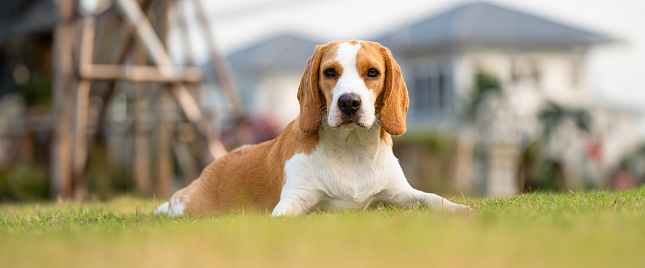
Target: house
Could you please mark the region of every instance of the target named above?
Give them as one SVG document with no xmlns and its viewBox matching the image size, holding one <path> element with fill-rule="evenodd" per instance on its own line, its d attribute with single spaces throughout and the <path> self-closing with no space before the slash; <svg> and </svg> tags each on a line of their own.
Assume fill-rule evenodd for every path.
<svg viewBox="0 0 645 268">
<path fill-rule="evenodd" d="M 480 71 L 491 73 L 500 79 L 511 103 L 517 104 L 516 111 L 519 117 L 532 117 L 544 98 L 568 105 L 582 105 L 592 102 L 591 93 L 585 85 L 585 59 L 590 48 L 596 44 L 611 41 L 606 36 L 572 27 L 540 17 L 488 3 L 471 3 L 459 6 L 402 28 L 376 40 L 391 48 L 405 72 L 411 97 L 416 100 L 410 109 L 410 124 L 415 125 L 452 125 L 457 121 L 460 110 L 471 89 L 474 75 Z"/>
</svg>

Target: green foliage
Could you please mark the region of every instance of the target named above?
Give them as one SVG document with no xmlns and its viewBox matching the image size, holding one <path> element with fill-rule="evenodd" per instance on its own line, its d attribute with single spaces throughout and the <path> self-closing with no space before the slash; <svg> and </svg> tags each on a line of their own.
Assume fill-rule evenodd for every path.
<svg viewBox="0 0 645 268">
<path fill-rule="evenodd" d="M 480 92 L 492 91 L 499 92 L 501 91 L 501 83 L 498 77 L 484 71 L 480 71 L 476 73 L 475 78 L 475 83 L 477 91 Z"/>
<path fill-rule="evenodd" d="M 27 201 L 44 200 L 49 198 L 49 181 L 47 177 L 45 168 L 44 168 L 32 163 L 23 163 L 0 170 L 0 201 L 12 200 L 15 201 Z"/>
<path fill-rule="evenodd" d="M 560 170 L 558 165 L 562 165 L 558 162 L 551 161 L 545 160 L 541 161 L 537 162 L 536 161 L 534 171 L 531 175 L 531 181 L 529 182 L 529 186 L 532 191 L 555 191 L 560 189 L 558 183 L 558 177 L 562 175 L 559 174 Z"/>
<path fill-rule="evenodd" d="M 473 83 L 474 87 L 471 92 L 471 95 L 466 104 L 464 114 L 466 119 L 470 120 L 474 119 L 477 109 L 480 104 L 483 100 L 484 96 L 491 92 L 501 94 L 502 90 L 502 86 L 501 82 L 498 77 L 494 75 L 484 71 L 480 70 L 475 74 Z"/>
<path fill-rule="evenodd" d="M 450 178 L 454 166 L 453 162 L 456 142 L 456 138 L 444 132 L 428 130 L 423 131 L 417 130 L 408 131 L 405 135 L 392 138 L 395 139 L 393 149 L 394 153 L 400 157 L 399 160 L 403 168 L 407 172 L 411 172 L 416 179 L 415 186 L 421 190 L 427 190 L 431 189 L 436 192 L 444 194 L 447 193 L 454 193 L 454 187 L 447 178 Z"/>
<path fill-rule="evenodd" d="M 640 267 L 645 261 L 642 249 L 645 233 L 645 188 L 622 192 L 593 192 L 545 193 L 514 196 L 505 198 L 454 200 L 475 207 L 473 212 L 461 214 L 438 213 L 424 208 L 401 208 L 385 205 L 358 212 L 316 212 L 305 216 L 273 218 L 268 214 L 250 214 L 243 211 L 208 217 L 187 216 L 174 218 L 152 216 L 151 211 L 159 202 L 124 197 L 108 203 L 0 204 L 0 267 L 141 267 L 237 267 L 241 266 L 332 267 L 386 267 L 411 266 L 436 267 Z"/>
<path fill-rule="evenodd" d="M 51 96 L 52 88 L 52 83 L 50 74 L 48 73 L 45 74 L 36 72 L 32 74 L 32 76 L 26 84 L 19 87 L 18 93 L 23 97 L 28 107 L 41 106 L 48 106 L 51 104 L 52 94 Z"/>
<path fill-rule="evenodd" d="M 630 171 L 635 177 L 636 183 L 645 183 L 645 170 L 643 170 L 643 166 L 645 166 L 645 144 L 641 144 L 643 145 L 638 146 L 630 152 L 624 155 L 619 163 L 618 168 L 621 169 Z"/>
<path fill-rule="evenodd" d="M 394 146 L 401 145 L 406 145 L 421 146 L 425 147 L 428 151 L 434 154 L 446 154 L 454 143 L 455 142 L 455 138 L 448 134 L 430 130 L 426 130 L 420 131 L 411 130 L 402 136 L 393 137 L 394 141 Z"/>
<path fill-rule="evenodd" d="M 543 127 L 543 137 L 547 139 L 551 136 L 552 132 L 560 126 L 564 121 L 569 119 L 574 121 L 578 129 L 588 133 L 591 128 L 592 118 L 588 111 L 581 109 L 570 109 L 553 102 L 548 102 L 545 106 L 539 113 L 538 117 Z"/>
</svg>

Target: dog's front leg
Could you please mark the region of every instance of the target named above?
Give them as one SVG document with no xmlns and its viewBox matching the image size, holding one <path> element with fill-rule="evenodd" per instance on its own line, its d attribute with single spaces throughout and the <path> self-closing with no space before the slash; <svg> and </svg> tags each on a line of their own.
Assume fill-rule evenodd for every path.
<svg viewBox="0 0 645 268">
<path fill-rule="evenodd" d="M 408 206 L 423 205 L 435 210 L 441 210 L 450 212 L 465 211 L 471 209 L 467 206 L 453 203 L 450 201 L 435 194 L 423 192 L 410 187 L 411 188 L 394 191 L 387 191 L 383 193 L 383 201 L 384 201 L 396 204 L 400 206 Z"/>
<path fill-rule="evenodd" d="M 401 206 L 408 206 L 423 205 L 435 210 L 440 210 L 453 212 L 470 210 L 470 207 L 464 205 L 452 203 L 452 202 L 435 194 L 425 192 L 412 188 L 403 174 L 402 170 L 398 169 L 393 171 L 391 183 L 387 188 L 380 193 L 379 198 L 381 201 L 395 204 Z"/>
<path fill-rule="evenodd" d="M 317 204 L 320 199 L 319 191 L 308 188 L 306 183 L 298 182 L 293 182 L 296 180 L 291 180 L 292 184 L 288 179 L 287 182 L 283 187 L 279 203 L 277 204 L 272 213 L 272 216 L 293 216 L 303 214 L 307 212 Z"/>
<path fill-rule="evenodd" d="M 291 198 L 287 198 L 281 199 L 272 212 L 272 216 L 276 217 L 279 216 L 294 216 L 302 214 L 307 212 L 309 208 L 304 200 L 296 197 Z"/>
</svg>

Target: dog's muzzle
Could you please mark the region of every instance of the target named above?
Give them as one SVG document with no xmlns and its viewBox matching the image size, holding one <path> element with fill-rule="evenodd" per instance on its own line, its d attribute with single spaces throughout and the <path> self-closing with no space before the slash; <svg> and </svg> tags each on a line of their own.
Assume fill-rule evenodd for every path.
<svg viewBox="0 0 645 268">
<path fill-rule="evenodd" d="M 339 108 L 341 112 L 342 124 L 355 123 L 360 126 L 360 113 L 358 113 L 362 103 L 359 95 L 355 93 L 346 93 L 341 95 L 338 99 L 337 103 Z"/>
</svg>

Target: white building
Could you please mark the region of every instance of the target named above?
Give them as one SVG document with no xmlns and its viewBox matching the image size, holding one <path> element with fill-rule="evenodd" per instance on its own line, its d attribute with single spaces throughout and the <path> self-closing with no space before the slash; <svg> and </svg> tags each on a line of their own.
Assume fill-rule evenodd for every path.
<svg viewBox="0 0 645 268">
<path fill-rule="evenodd" d="M 585 84 L 585 61 L 587 52 L 594 44 L 610 41 L 607 37 L 587 31 L 570 27 L 550 20 L 487 3 L 473 3 L 459 6 L 426 19 L 403 27 L 394 33 L 378 39 L 378 41 L 391 48 L 404 71 L 411 96 L 416 102 L 411 108 L 411 124 L 451 125 L 456 122 L 463 102 L 473 88 L 472 84 L 475 73 L 482 71 L 495 75 L 501 80 L 505 94 L 524 123 L 531 120 L 545 98 L 568 106 L 588 105 L 592 103 L 592 95 Z"/>
</svg>

